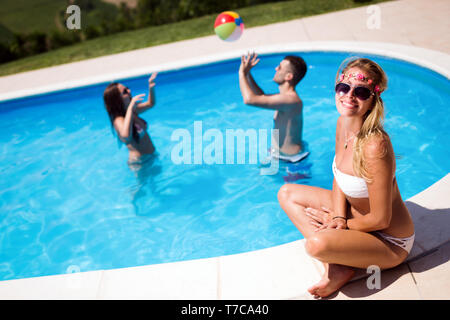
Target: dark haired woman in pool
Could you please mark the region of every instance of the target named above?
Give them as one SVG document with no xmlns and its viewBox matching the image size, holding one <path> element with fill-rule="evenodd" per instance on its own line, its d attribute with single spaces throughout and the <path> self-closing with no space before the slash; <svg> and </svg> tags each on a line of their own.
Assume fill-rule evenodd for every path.
<svg viewBox="0 0 450 320">
<path fill-rule="evenodd" d="M 155 105 L 154 83 L 157 73 L 153 73 L 148 80 L 149 84 L 149 94 L 147 102 L 142 102 L 143 98 L 146 94 L 140 94 L 132 98 L 130 89 L 119 83 L 112 83 L 108 85 L 104 92 L 104 103 L 112 124 L 120 140 L 127 145 L 129 152 L 129 157 L 128 162 L 130 166 L 143 164 L 156 150 L 147 131 L 147 122 L 138 115 L 151 108 Z"/>
</svg>

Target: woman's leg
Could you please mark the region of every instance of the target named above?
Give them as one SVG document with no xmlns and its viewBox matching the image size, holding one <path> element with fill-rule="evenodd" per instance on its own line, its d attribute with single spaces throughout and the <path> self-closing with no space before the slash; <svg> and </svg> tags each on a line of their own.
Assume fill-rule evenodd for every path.
<svg viewBox="0 0 450 320">
<path fill-rule="evenodd" d="M 311 224 L 312 220 L 305 214 L 304 209 L 309 207 L 319 209 L 323 206 L 331 209 L 333 208 L 332 204 L 331 191 L 324 189 L 305 185 L 291 184 L 285 184 L 280 189 L 278 193 L 278 199 L 281 206 L 284 211 L 293 223 L 306 239 L 315 234 L 315 227 Z"/>
<path fill-rule="evenodd" d="M 373 234 L 352 230 L 325 229 L 308 238 L 305 246 L 308 253 L 325 264 L 326 271 L 321 281 L 307 291 L 316 296 L 325 297 L 331 294 L 337 290 L 350 280 L 353 275 L 352 269 L 348 267 L 366 268 L 371 265 L 375 265 L 382 269 L 392 268 L 404 261 L 408 255 L 406 251 L 397 246 L 386 242 Z"/>
<path fill-rule="evenodd" d="M 323 263 L 325 267 L 325 272 L 320 282 L 308 290 L 312 295 L 325 297 L 336 291 L 351 279 L 354 273 L 353 267 L 366 268 L 370 265 L 377 265 L 382 269 L 394 267 L 402 262 L 407 257 L 407 253 L 402 249 L 386 242 L 371 234 L 352 230 L 327 229 L 317 232 L 315 227 L 309 222 L 313 221 L 305 214 L 304 209 L 308 207 L 319 209 L 323 206 L 333 210 L 331 191 L 325 189 L 303 185 L 287 184 L 281 187 L 278 193 L 278 198 L 281 206 L 291 220 L 304 236 L 306 240 L 306 248 L 309 254 Z"/>
<path fill-rule="evenodd" d="M 289 184 L 285 184 L 280 189 L 278 193 L 278 198 L 281 206 L 290 219 L 303 235 L 307 239 L 312 238 L 317 234 L 316 229 L 311 223 L 312 219 L 305 214 L 304 209 L 309 207 L 319 209 L 323 206 L 332 209 L 332 204 L 331 191 L 325 189 L 303 185 Z M 323 261 L 325 272 L 320 282 L 308 290 L 313 295 L 317 297 L 328 295 L 337 290 L 352 278 L 354 273 L 353 269 L 345 266 L 331 265 Z M 329 282 L 332 278 L 332 283 Z M 321 289 L 323 287 L 327 289 Z M 330 292 L 329 294 L 325 293 Z"/>
<path fill-rule="evenodd" d="M 323 262 L 339 264 L 360 268 L 366 268 L 371 265 L 377 265 L 382 269 L 386 269 L 394 267 L 401 263 L 407 257 L 408 253 L 400 247 L 385 241 L 373 234 L 354 230 L 332 229 L 325 229 L 315 233 L 315 235 L 308 238 L 305 246 L 307 251 L 310 255 Z"/>
<path fill-rule="evenodd" d="M 326 297 L 337 291 L 349 281 L 351 280 L 355 272 L 354 269 L 347 266 L 336 264 L 332 264 L 324 263 L 325 271 L 320 281 L 308 289 L 308 292 L 317 298 L 322 297 Z"/>
</svg>

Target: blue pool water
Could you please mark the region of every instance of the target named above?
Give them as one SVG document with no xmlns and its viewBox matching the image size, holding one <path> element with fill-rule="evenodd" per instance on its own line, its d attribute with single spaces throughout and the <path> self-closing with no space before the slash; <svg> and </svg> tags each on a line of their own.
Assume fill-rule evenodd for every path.
<svg viewBox="0 0 450 320">
<path fill-rule="evenodd" d="M 171 153 L 177 142 L 170 139 L 175 129 L 185 128 L 194 135 L 194 121 L 201 121 L 203 133 L 209 129 L 217 129 L 225 135 L 226 129 L 271 129 L 273 112 L 243 105 L 239 89 L 237 72 L 240 62 L 236 59 L 218 63 L 158 74 L 156 83 L 157 105 L 142 116 L 149 122 L 149 132 L 160 155 L 155 162 L 137 175 L 127 167 L 127 147 L 119 148 L 103 106 L 102 94 L 106 84 L 102 84 L 4 102 L 0 104 L 0 280 L 65 273 L 71 270 L 84 271 L 135 266 L 232 254 L 278 245 L 303 238 L 280 208 L 275 195 L 288 176 L 284 167 L 274 176 L 260 175 L 260 167 L 256 164 L 175 164 L 171 161 Z M 389 76 L 389 88 L 383 95 L 386 107 L 385 127 L 391 138 L 398 158 L 396 175 L 402 196 L 406 199 L 428 187 L 450 171 L 450 151 L 448 142 L 450 85 L 447 79 L 433 72 L 405 62 L 378 56 L 360 55 L 376 60 Z M 302 179 L 295 182 L 331 189 L 335 126 L 338 114 L 335 108 L 333 88 L 335 72 L 342 60 L 352 54 L 314 52 L 301 54 L 309 66 L 307 74 L 298 87 L 298 91 L 304 102 L 304 139 L 308 142 L 311 153 L 298 169 Z M 252 74 L 266 92 L 277 92 L 277 86 L 271 81 L 275 68 L 284 55 L 264 55 Z M 122 80 L 135 94 L 146 93 L 146 77 Z"/>
</svg>

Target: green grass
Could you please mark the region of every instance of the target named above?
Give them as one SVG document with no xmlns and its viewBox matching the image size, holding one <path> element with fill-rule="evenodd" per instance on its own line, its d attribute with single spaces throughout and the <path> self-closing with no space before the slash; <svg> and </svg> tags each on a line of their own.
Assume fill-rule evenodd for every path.
<svg viewBox="0 0 450 320">
<path fill-rule="evenodd" d="M 35 31 L 49 32 L 55 30 L 57 27 L 55 21 L 58 11 L 67 6 L 67 0 L 8 0 L 6 1 L 2 1 L 2 5 L 0 7 L 0 20 L 4 26 L 13 32 L 19 33 L 29 33 Z"/>
<path fill-rule="evenodd" d="M 68 7 L 68 0 L 8 0 L 2 2 L 0 6 L 0 17 L 1 25 L 11 32 L 18 33 L 30 33 L 36 31 L 48 33 L 65 27 L 59 17 L 59 13 Z M 98 0 L 93 0 L 94 9 L 87 13 L 82 11 L 82 26 L 93 25 L 98 24 L 97 19 L 100 15 L 113 16 L 117 9 L 115 5 Z M 0 28 L 0 40 L 3 40 L 2 34 Z"/>
<path fill-rule="evenodd" d="M 83 42 L 78 44 L 0 65 L 0 76 L 52 66 L 131 50 L 163 44 L 171 42 L 210 35 L 214 35 L 213 26 L 216 14 L 190 20 L 132 31 L 124 32 Z M 361 1 L 356 2 L 352 0 L 297 0 L 291 1 L 266 4 L 243 8 L 236 10 L 241 16 L 247 28 L 300 18 L 307 16 L 346 9 L 385 1 L 387 0 Z"/>
</svg>

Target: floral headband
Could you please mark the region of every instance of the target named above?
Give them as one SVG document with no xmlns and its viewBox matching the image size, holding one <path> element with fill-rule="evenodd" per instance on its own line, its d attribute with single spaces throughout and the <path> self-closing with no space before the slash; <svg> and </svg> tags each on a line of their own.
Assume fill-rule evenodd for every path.
<svg viewBox="0 0 450 320">
<path fill-rule="evenodd" d="M 367 77 L 360 73 L 350 73 L 346 75 L 344 74 L 345 73 L 341 74 L 339 79 L 340 79 L 341 83 L 345 78 L 349 79 L 353 78 L 354 80 L 358 80 L 367 82 L 369 85 L 372 84 L 373 80 Z M 374 92 L 378 93 L 380 90 L 380 89 L 379 85 L 375 85 L 374 90 Z"/>
</svg>

